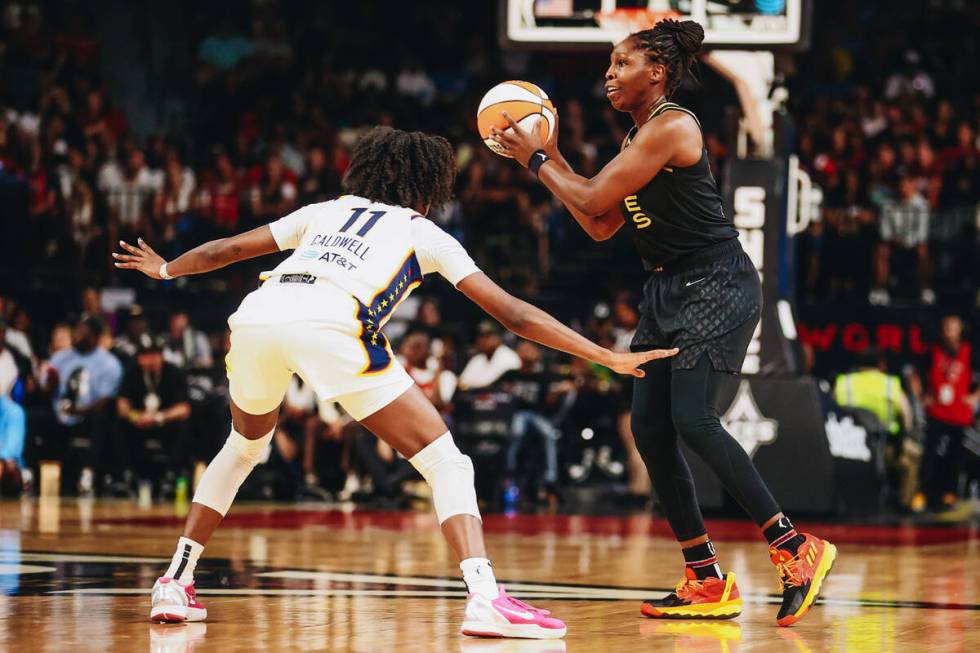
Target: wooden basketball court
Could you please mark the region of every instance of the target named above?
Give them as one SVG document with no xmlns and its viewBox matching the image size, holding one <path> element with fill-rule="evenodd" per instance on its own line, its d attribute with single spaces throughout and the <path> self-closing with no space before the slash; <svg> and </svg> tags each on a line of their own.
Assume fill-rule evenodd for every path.
<svg viewBox="0 0 980 653">
<path fill-rule="evenodd" d="M 715 652 L 758 651 L 975 651 L 980 645 L 980 530 L 975 526 L 883 527 L 800 524 L 836 542 L 841 555 L 824 588 L 822 602 L 795 628 L 776 627 L 776 577 L 761 540 L 749 522 L 708 522 L 724 566 L 735 570 L 746 603 L 742 617 L 730 622 L 657 622 L 639 616 L 640 599 L 668 591 L 681 573 L 681 558 L 662 520 L 645 517 L 486 516 L 488 540 L 498 576 L 513 594 L 547 608 L 569 623 L 565 641 L 475 640 L 458 635 L 464 596 L 456 565 L 429 512 L 358 512 L 305 506 L 235 505 L 198 567 L 199 596 L 211 614 L 206 624 L 160 625 L 148 623 L 149 588 L 168 563 L 182 521 L 172 505 L 141 509 L 134 504 L 54 499 L 0 503 L 0 651 L 288 651 L 428 652 L 691 651 Z"/>
</svg>

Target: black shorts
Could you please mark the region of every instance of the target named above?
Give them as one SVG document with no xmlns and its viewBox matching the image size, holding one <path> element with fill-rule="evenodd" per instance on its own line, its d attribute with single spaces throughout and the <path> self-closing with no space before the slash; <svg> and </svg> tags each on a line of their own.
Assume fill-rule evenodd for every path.
<svg viewBox="0 0 980 653">
<path fill-rule="evenodd" d="M 762 294 L 760 278 L 752 262 L 736 239 L 712 246 L 654 272 L 644 286 L 644 296 L 639 308 L 641 316 L 631 347 L 634 351 L 676 347 L 681 350 L 672 360 L 672 369 L 692 369 L 703 354 L 707 353 L 715 371 L 740 372 L 750 341 L 761 316 Z"/>
</svg>

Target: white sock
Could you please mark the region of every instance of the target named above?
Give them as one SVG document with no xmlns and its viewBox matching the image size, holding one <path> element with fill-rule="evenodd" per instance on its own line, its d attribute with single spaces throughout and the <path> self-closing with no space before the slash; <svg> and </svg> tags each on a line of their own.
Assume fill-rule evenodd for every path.
<svg viewBox="0 0 980 653">
<path fill-rule="evenodd" d="M 461 561 L 459 566 L 463 574 L 464 581 L 470 593 L 492 600 L 497 598 L 499 593 L 491 562 L 485 558 L 468 558 Z"/>
<path fill-rule="evenodd" d="M 173 578 L 184 584 L 192 583 L 194 579 L 193 576 L 197 561 L 204 549 L 204 546 L 186 537 L 180 537 L 178 541 L 176 550 L 171 563 L 164 577 Z"/>
</svg>

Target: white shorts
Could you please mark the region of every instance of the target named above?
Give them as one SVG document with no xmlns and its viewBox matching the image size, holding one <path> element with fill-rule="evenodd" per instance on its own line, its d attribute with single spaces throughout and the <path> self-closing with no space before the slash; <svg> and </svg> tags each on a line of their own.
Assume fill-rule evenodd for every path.
<svg viewBox="0 0 980 653">
<path fill-rule="evenodd" d="M 231 327 L 231 347 L 226 359 L 230 395 L 235 404 L 246 413 L 257 415 L 269 413 L 281 404 L 292 374 L 296 373 L 311 387 L 321 401 L 338 401 L 356 421 L 370 416 L 402 395 L 414 382 L 395 357 L 384 337 L 380 335 L 372 344 L 370 332 L 363 337 L 356 336 L 338 324 L 319 320 L 257 323 L 237 314 L 228 321 Z M 344 310 L 337 315 L 345 319 L 348 311 Z M 275 310 L 270 317 L 275 321 Z"/>
</svg>

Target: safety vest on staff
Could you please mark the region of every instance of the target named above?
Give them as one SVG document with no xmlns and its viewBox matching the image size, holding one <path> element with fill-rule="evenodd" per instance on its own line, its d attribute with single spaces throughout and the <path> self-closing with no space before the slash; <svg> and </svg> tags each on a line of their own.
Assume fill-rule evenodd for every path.
<svg viewBox="0 0 980 653">
<path fill-rule="evenodd" d="M 903 420 L 908 402 L 898 377 L 886 374 L 878 369 L 865 369 L 839 375 L 835 381 L 834 396 L 839 405 L 869 410 L 878 417 L 891 435 L 899 435 L 902 430 Z"/>
</svg>

